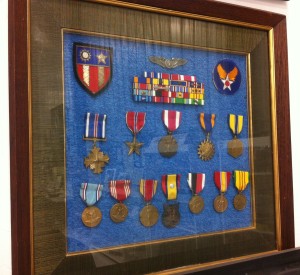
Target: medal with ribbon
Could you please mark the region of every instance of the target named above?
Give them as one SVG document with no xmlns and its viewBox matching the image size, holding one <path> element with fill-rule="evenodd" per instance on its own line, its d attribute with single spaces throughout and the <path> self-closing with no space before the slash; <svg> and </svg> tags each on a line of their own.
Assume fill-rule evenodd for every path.
<svg viewBox="0 0 300 275">
<path fill-rule="evenodd" d="M 162 189 L 168 201 L 176 200 L 177 199 L 178 191 L 179 191 L 181 175 L 177 174 L 170 174 L 168 175 L 163 175 L 162 178 Z M 162 217 L 162 221 L 164 225 L 168 228 L 172 228 L 174 227 L 179 223 L 180 219 L 179 207 L 179 203 L 174 203 L 176 204 L 164 204 L 164 211 Z"/>
<path fill-rule="evenodd" d="M 214 157 L 215 151 L 214 145 L 210 139 L 210 136 L 213 128 L 215 124 L 215 119 L 216 115 L 212 114 L 200 113 L 200 124 L 202 128 L 205 132 L 206 134 L 206 138 L 199 144 L 198 148 L 198 152 L 199 158 L 200 158 L 205 161 L 207 161 Z"/>
<path fill-rule="evenodd" d="M 237 138 L 237 137 L 241 132 L 243 128 L 243 116 L 241 115 L 229 114 L 229 128 L 230 128 L 233 135 L 233 139 L 232 140 L 228 142 L 228 154 L 235 158 L 236 158 L 243 154 L 243 145 L 242 141 Z"/>
<path fill-rule="evenodd" d="M 203 198 L 199 196 L 199 194 L 203 189 L 205 185 L 205 174 L 201 173 L 188 173 L 188 176 L 187 181 L 191 191 L 192 191 L 193 195 L 193 196 L 189 202 L 189 207 L 190 211 L 194 214 L 198 214 L 199 213 L 203 210 L 204 206 L 204 202 Z"/>
<path fill-rule="evenodd" d="M 100 209 L 94 206 L 100 199 L 102 194 L 103 185 L 98 184 L 86 183 L 82 183 L 81 186 L 80 191 L 80 195 L 82 199 L 86 204 L 88 207 L 83 211 L 82 216 L 82 221 L 86 227 L 94 227 L 98 225 L 101 222 L 102 216 Z"/>
<path fill-rule="evenodd" d="M 130 180 L 113 180 L 115 181 L 110 181 L 109 186 L 111 196 L 117 200 L 118 201 L 120 201 L 112 207 L 110 211 L 110 216 L 113 221 L 117 223 L 124 222 L 128 214 L 128 210 L 126 206 L 123 202 L 130 194 Z"/>
<path fill-rule="evenodd" d="M 165 157 L 171 157 L 176 154 L 178 149 L 178 145 L 176 140 L 172 135 L 173 132 L 179 127 L 181 120 L 182 115 L 181 112 L 177 111 L 169 110 L 163 110 L 162 115 L 162 119 L 164 124 L 168 131 L 168 135 L 160 139 L 158 146 L 158 149 L 161 155 Z"/>
<path fill-rule="evenodd" d="M 109 161 L 109 157 L 100 150 L 96 145 L 96 141 L 106 141 L 106 114 L 90 113 L 88 112 L 85 119 L 85 132 L 83 140 L 88 141 L 93 141 L 93 147 L 88 156 L 84 160 L 84 164 L 86 168 L 90 168 L 94 173 L 98 174 L 102 173 L 104 167 Z"/>
<path fill-rule="evenodd" d="M 128 156 L 129 155 L 133 154 L 131 153 L 137 153 L 135 154 L 140 155 L 140 147 L 144 144 L 137 142 L 136 135 L 142 130 L 145 124 L 146 113 L 142 112 L 131 112 L 131 111 L 126 113 L 126 122 L 127 126 L 129 129 L 133 134 L 133 142 L 126 142 L 126 144 L 129 148 Z"/>
<path fill-rule="evenodd" d="M 149 180 L 141 179 L 140 182 L 140 192 L 144 199 L 147 205 L 141 210 L 140 215 L 140 220 L 142 224 L 146 227 L 150 227 L 156 224 L 158 220 L 159 215 L 158 211 L 156 207 L 150 204 L 150 203 L 156 192 L 157 186 L 157 181 L 155 180 Z"/>
<path fill-rule="evenodd" d="M 235 209 L 239 210 L 239 211 L 243 210 L 246 206 L 247 202 L 247 198 L 242 193 L 246 188 L 248 184 L 250 181 L 250 173 L 247 171 L 245 171 L 235 170 L 233 174 L 235 185 L 238 191 L 238 194 L 235 196 L 234 201 L 234 205 Z"/>
<path fill-rule="evenodd" d="M 229 185 L 231 178 L 231 172 L 217 171 L 215 172 L 214 173 L 214 179 L 216 187 L 218 188 L 221 194 L 216 197 L 214 201 L 214 208 L 217 212 L 221 213 L 225 211 L 226 210 L 228 206 L 228 202 L 225 196 L 225 194 L 229 186 Z"/>
</svg>

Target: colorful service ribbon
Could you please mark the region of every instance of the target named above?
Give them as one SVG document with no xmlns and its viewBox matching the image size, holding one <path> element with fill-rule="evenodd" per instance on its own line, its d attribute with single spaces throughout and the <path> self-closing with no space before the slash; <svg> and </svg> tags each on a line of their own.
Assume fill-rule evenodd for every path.
<svg viewBox="0 0 300 275">
<path fill-rule="evenodd" d="M 172 132 L 176 130 L 179 126 L 181 122 L 182 114 L 182 113 L 178 111 L 168 110 L 163 110 L 162 113 L 162 119 L 165 126 L 167 127 L 168 131 Z"/>
<path fill-rule="evenodd" d="M 234 176 L 235 185 L 239 192 L 241 192 L 245 190 L 247 186 L 250 181 L 250 173 L 248 171 L 244 171 L 236 170 L 234 172 L 233 178 Z"/>
<path fill-rule="evenodd" d="M 82 183 L 81 186 L 80 191 L 80 195 L 82 199 L 87 205 L 87 206 L 91 206 L 98 202 L 101 197 L 103 188 L 103 185 L 98 184 L 86 183 Z"/>
<path fill-rule="evenodd" d="M 141 179 L 140 182 L 140 192 L 144 198 L 144 199 L 146 202 L 150 202 L 154 196 L 156 192 L 157 186 L 157 181 L 155 180 L 147 180 Z"/>
<path fill-rule="evenodd" d="M 86 122 L 85 133 L 84 138 L 89 139 L 105 139 L 106 135 L 106 130 L 105 132 L 106 124 L 106 117 L 108 117 L 104 114 L 92 113 L 88 112 L 86 116 Z"/>
<path fill-rule="evenodd" d="M 168 175 L 163 175 L 162 178 L 162 187 L 163 193 L 164 193 L 168 200 L 176 200 L 177 198 L 177 194 L 180 187 L 180 181 L 181 175 L 179 174 L 172 174 Z"/>
<path fill-rule="evenodd" d="M 130 111 L 126 113 L 126 122 L 127 126 L 134 135 L 135 135 L 142 130 L 145 124 L 146 113 L 142 112 L 134 112 Z"/>
<path fill-rule="evenodd" d="M 200 113 L 200 122 L 201 126 L 206 133 L 210 133 L 212 130 L 215 124 L 215 119 L 216 115 L 214 114 L 212 114 Z"/>
<path fill-rule="evenodd" d="M 229 114 L 229 126 L 233 134 L 233 135 L 237 136 L 236 135 L 240 134 L 243 128 L 243 116 L 241 115 Z"/>
<path fill-rule="evenodd" d="M 232 173 L 230 172 L 229 172 L 218 171 L 214 172 L 214 180 L 217 187 L 220 191 L 221 193 L 225 193 L 227 190 L 230 182 L 231 176 Z"/>
<path fill-rule="evenodd" d="M 201 173 L 188 173 L 188 180 L 187 178 L 188 184 L 193 193 L 194 194 L 198 194 L 204 189 L 205 183 L 205 174 Z"/>
<path fill-rule="evenodd" d="M 117 201 L 122 202 L 130 195 L 130 180 L 113 180 L 115 181 L 110 181 L 109 187 L 112 197 L 116 199 Z"/>
</svg>

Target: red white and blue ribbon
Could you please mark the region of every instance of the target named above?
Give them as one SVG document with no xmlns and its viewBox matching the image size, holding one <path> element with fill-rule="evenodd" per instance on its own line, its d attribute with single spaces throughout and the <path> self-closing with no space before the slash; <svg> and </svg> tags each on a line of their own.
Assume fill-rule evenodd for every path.
<svg viewBox="0 0 300 275">
<path fill-rule="evenodd" d="M 130 111 L 126 113 L 126 122 L 127 126 L 134 135 L 141 131 L 143 128 L 145 124 L 146 113 L 142 112 L 134 112 Z"/>
<path fill-rule="evenodd" d="M 81 186 L 80 191 L 80 195 L 82 199 L 87 205 L 87 206 L 91 206 L 98 202 L 101 197 L 103 188 L 103 185 L 98 184 L 86 183 L 82 183 Z"/>
<path fill-rule="evenodd" d="M 117 201 L 122 202 L 130 195 L 130 185 L 131 181 L 129 180 L 113 180 L 115 181 L 110 181 L 109 186 L 110 192 L 112 197 L 116 199 Z"/>
<path fill-rule="evenodd" d="M 182 114 L 182 113 L 178 111 L 168 110 L 163 110 L 162 113 L 162 119 L 165 125 L 170 132 L 172 132 L 176 130 L 179 126 L 181 122 Z"/>
<path fill-rule="evenodd" d="M 84 137 L 86 138 L 90 138 L 105 139 L 106 135 L 106 117 L 108 117 L 104 114 L 92 113 L 88 112 L 86 116 L 86 122 L 85 133 Z"/>
<path fill-rule="evenodd" d="M 205 183 L 205 174 L 201 173 L 188 173 L 188 180 L 187 178 L 188 184 L 193 193 L 194 194 L 198 194 L 204 189 Z"/>
</svg>

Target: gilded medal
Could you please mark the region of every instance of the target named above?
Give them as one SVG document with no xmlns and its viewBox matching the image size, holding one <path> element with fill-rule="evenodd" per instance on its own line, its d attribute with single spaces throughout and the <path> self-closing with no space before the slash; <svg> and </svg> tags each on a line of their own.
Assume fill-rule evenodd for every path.
<svg viewBox="0 0 300 275">
<path fill-rule="evenodd" d="M 141 210 L 140 215 L 140 220 L 142 224 L 146 227 L 151 227 L 157 223 L 159 216 L 159 215 L 158 211 L 156 207 L 152 205 L 147 205 Z"/>
<path fill-rule="evenodd" d="M 241 155 L 243 154 L 243 145 L 242 141 L 238 139 L 235 137 L 234 139 L 228 142 L 228 154 L 235 158 L 237 158 Z"/>
<path fill-rule="evenodd" d="M 102 214 L 100 210 L 96 207 L 95 206 L 91 206 L 86 208 L 85 209 L 82 214 L 82 221 L 85 226 L 90 227 L 90 228 L 95 227 L 100 224 L 100 223 L 102 219 Z"/>
<path fill-rule="evenodd" d="M 120 223 L 125 221 L 128 214 L 128 210 L 126 206 L 122 203 L 117 203 L 111 208 L 110 212 L 110 216 L 113 222 L 114 221 L 116 223 Z"/>
</svg>

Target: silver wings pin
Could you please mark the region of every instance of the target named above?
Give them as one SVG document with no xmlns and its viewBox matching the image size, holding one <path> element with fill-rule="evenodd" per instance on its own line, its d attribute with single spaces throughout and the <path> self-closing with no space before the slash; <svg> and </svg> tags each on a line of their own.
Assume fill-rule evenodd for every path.
<svg viewBox="0 0 300 275">
<path fill-rule="evenodd" d="M 189 61 L 186 60 L 181 58 L 175 58 L 167 59 L 163 57 L 155 56 L 150 56 L 149 59 L 151 62 L 159 65 L 164 68 L 172 69 L 185 64 Z"/>
</svg>

